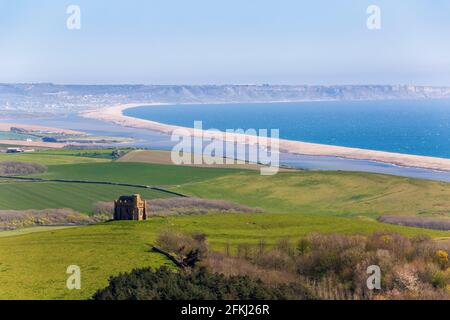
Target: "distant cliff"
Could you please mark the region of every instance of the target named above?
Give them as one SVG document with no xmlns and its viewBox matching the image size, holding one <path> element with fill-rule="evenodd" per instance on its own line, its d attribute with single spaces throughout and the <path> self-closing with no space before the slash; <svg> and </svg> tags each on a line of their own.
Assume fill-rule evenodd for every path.
<svg viewBox="0 0 450 320">
<path fill-rule="evenodd" d="M 251 102 L 273 102 L 288 101 L 292 102 L 312 100 L 375 100 L 398 99 L 439 99 L 450 98 L 450 87 L 442 87 L 390 85 L 348 85 L 326 86 L 292 85 L 201 85 L 197 86 L 183 85 L 58 85 L 43 83 L 41 84 L 0 84 L 0 110 L 7 111 L 19 110 L 24 111 L 62 112 L 123 103 L 145 103 L 154 102 L 177 103 L 210 103 Z"/>
</svg>

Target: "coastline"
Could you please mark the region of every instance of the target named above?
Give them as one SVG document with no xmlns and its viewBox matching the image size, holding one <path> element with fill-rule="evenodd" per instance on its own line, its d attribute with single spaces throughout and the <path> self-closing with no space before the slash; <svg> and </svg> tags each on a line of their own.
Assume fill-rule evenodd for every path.
<svg viewBox="0 0 450 320">
<path fill-rule="evenodd" d="M 383 163 L 400 166 L 450 172 L 450 159 L 395 153 L 389 152 L 345 147 L 279 139 L 279 145 L 280 151 L 295 154 L 313 156 L 327 156 L 357 160 L 363 160 Z M 166 103 L 153 103 L 145 104 L 141 103 L 139 104 L 124 104 L 92 111 L 92 110 L 80 113 L 80 116 L 113 123 L 127 127 L 150 130 L 159 132 L 170 135 L 175 130 L 180 129 L 188 131 L 193 137 L 203 133 L 190 128 L 166 124 L 127 116 L 123 114 L 123 111 L 130 108 L 142 106 L 152 106 L 171 105 Z M 240 134 L 230 134 L 229 138 L 251 144 L 252 136 Z"/>
<path fill-rule="evenodd" d="M 57 149 L 61 149 L 67 146 L 68 144 L 63 143 L 51 142 L 31 141 L 11 140 L 0 140 L 0 145 L 14 146 L 27 147 L 37 147 L 46 148 Z"/>
<path fill-rule="evenodd" d="M 22 124 L 10 123 L 0 123 L 0 132 L 7 132 L 11 130 L 11 128 L 17 128 L 22 129 L 28 131 L 43 131 L 52 132 L 60 134 L 73 135 L 86 135 L 86 133 L 84 132 L 73 130 L 58 128 L 43 126 L 35 125 L 31 125 L 27 124 L 27 125 Z"/>
</svg>

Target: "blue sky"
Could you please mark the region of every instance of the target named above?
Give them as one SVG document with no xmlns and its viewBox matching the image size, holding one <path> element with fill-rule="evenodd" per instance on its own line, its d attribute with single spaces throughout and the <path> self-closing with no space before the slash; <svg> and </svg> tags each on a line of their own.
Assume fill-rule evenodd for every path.
<svg viewBox="0 0 450 320">
<path fill-rule="evenodd" d="M 0 0 L 0 82 L 42 82 L 100 84 L 123 83 L 166 84 L 250 83 L 293 84 L 399 84 L 450 85 L 450 0 L 370 0 L 312 0 L 308 1 L 290 0 L 111 0 Z M 81 30 L 71 31 L 66 28 L 66 9 L 71 3 L 81 7 Z M 371 3 L 381 7 L 382 29 L 377 31 L 368 30 L 366 9 Z"/>
</svg>

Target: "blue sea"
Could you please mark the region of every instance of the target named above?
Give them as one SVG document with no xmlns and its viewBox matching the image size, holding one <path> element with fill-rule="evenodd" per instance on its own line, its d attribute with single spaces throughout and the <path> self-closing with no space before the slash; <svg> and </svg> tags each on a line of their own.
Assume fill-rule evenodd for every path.
<svg viewBox="0 0 450 320">
<path fill-rule="evenodd" d="M 276 103 L 210 104 L 139 107 L 126 110 L 125 115 L 178 126 L 193 127 L 195 121 L 203 121 L 203 129 L 213 128 L 221 130 L 232 129 L 280 129 L 280 138 L 299 141 L 401 153 L 450 158 L 450 100 L 397 101 L 322 102 Z"/>
</svg>

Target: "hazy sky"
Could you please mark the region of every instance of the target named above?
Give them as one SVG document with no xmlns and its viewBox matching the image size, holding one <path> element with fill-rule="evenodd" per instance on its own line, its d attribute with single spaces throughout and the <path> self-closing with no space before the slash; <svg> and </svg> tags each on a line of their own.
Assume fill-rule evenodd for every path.
<svg viewBox="0 0 450 320">
<path fill-rule="evenodd" d="M 112 83 L 179 84 L 233 83 L 310 84 L 412 84 L 450 85 L 450 0 L 308 0 L 106 0 L 0 0 L 0 82 Z M 71 30 L 66 28 L 66 8 L 73 3 L 81 8 L 81 30 Z M 374 31 L 366 28 L 367 8 L 371 3 L 381 7 L 381 30 Z"/>
</svg>

